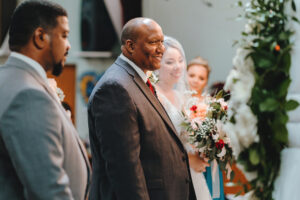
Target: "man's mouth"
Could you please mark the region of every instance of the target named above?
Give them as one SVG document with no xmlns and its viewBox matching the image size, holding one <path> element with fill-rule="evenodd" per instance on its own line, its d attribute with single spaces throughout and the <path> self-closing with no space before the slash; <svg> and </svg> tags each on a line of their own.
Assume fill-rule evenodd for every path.
<svg viewBox="0 0 300 200">
<path fill-rule="evenodd" d="M 153 56 L 156 60 L 161 61 L 162 57 L 163 56 Z"/>
</svg>

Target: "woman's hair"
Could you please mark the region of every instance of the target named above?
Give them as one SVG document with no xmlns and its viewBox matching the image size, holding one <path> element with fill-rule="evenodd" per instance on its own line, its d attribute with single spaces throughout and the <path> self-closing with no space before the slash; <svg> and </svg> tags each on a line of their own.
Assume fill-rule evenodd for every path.
<svg viewBox="0 0 300 200">
<path fill-rule="evenodd" d="M 167 50 L 169 48 L 173 48 L 178 50 L 183 58 L 184 66 L 184 68 L 182 76 L 176 84 L 175 83 L 174 89 L 175 89 L 181 93 L 183 94 L 183 92 L 187 90 L 188 86 L 187 79 L 187 74 L 185 68 L 186 70 L 186 60 L 184 51 L 182 46 L 179 42 L 179 41 L 172 37 L 164 35 L 164 42 L 165 50 Z M 155 71 L 155 74 L 159 77 L 158 71 Z"/>
<path fill-rule="evenodd" d="M 164 38 L 164 42 L 165 50 L 166 50 L 171 47 L 172 48 L 174 48 L 178 50 L 182 56 L 185 64 L 186 66 L 186 60 L 184 51 L 182 46 L 175 38 L 168 36 L 165 35 Z"/>
<path fill-rule="evenodd" d="M 203 58 L 199 56 L 198 56 L 196 57 L 189 62 L 187 66 L 187 71 L 188 71 L 190 67 L 196 65 L 203 66 L 207 71 L 207 77 L 208 79 L 211 71 L 210 65 L 209 67 L 208 61 Z"/>
</svg>

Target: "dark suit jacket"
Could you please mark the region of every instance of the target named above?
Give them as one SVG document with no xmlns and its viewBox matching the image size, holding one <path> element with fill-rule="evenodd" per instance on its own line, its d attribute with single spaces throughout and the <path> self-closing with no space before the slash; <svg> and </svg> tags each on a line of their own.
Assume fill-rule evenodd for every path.
<svg viewBox="0 0 300 200">
<path fill-rule="evenodd" d="M 93 160 L 93 171 L 92 184 L 90 194 L 90 200 L 112 200 L 116 199 L 137 200 L 186 200 L 194 198 L 194 192 L 191 181 L 189 172 L 188 159 L 184 147 L 176 134 L 175 129 L 168 116 L 156 97 L 152 94 L 150 90 L 133 68 L 126 62 L 119 57 L 114 64 L 108 69 L 94 89 L 89 101 L 88 108 L 88 114 L 90 134 L 90 138 Z"/>
</svg>

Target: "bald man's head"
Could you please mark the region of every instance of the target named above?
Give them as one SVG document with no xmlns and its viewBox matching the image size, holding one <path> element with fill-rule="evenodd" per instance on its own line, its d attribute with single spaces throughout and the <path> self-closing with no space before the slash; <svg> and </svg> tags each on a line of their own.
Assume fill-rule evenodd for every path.
<svg viewBox="0 0 300 200">
<path fill-rule="evenodd" d="M 145 28 L 149 28 L 151 24 L 152 25 L 155 24 L 159 26 L 154 20 L 148 18 L 138 17 L 140 18 L 136 18 L 132 19 L 125 24 L 122 31 L 121 36 L 121 41 L 122 45 L 124 45 L 128 39 L 134 41 L 136 41 L 140 34 L 140 30 L 138 29 Z"/>
<path fill-rule="evenodd" d="M 132 61 L 144 71 L 150 70 L 152 71 L 160 68 L 160 61 L 164 51 L 163 41 L 164 37 L 162 30 L 158 23 L 151 19 L 147 18 L 134 18 L 126 23 L 123 29 L 121 36 L 122 47 L 121 48 L 123 55 L 130 59 Z"/>
</svg>

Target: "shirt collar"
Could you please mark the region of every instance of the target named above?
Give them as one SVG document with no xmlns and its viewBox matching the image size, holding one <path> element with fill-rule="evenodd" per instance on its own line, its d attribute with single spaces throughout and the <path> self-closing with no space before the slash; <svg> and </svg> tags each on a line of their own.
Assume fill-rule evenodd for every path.
<svg viewBox="0 0 300 200">
<path fill-rule="evenodd" d="M 19 53 L 15 52 L 11 52 L 10 56 L 17 58 L 25 62 L 26 63 L 36 71 L 46 82 L 47 83 L 48 83 L 47 76 L 45 71 L 43 67 L 37 62 L 29 57 Z"/>
<path fill-rule="evenodd" d="M 120 58 L 125 61 L 133 67 L 133 68 L 142 79 L 146 84 L 148 78 L 146 74 L 142 71 L 140 67 L 139 67 L 132 61 L 125 56 L 121 53 Z"/>
</svg>

